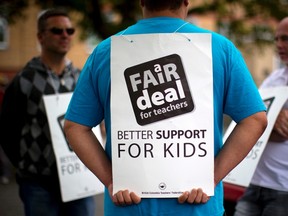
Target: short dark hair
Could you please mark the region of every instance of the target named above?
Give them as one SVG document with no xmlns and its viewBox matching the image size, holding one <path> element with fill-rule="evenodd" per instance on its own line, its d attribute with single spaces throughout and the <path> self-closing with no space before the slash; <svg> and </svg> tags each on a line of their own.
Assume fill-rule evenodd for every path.
<svg viewBox="0 0 288 216">
<path fill-rule="evenodd" d="M 46 26 L 46 22 L 48 18 L 56 16 L 64 16 L 70 18 L 67 11 L 65 9 L 61 8 L 51 8 L 53 9 L 48 9 L 42 12 L 38 18 L 37 26 L 38 32 L 39 33 L 45 31 Z"/>
<path fill-rule="evenodd" d="M 156 11 L 168 9 L 171 10 L 175 10 L 179 9 L 184 0 L 142 0 L 142 1 L 147 9 L 152 11 Z"/>
</svg>

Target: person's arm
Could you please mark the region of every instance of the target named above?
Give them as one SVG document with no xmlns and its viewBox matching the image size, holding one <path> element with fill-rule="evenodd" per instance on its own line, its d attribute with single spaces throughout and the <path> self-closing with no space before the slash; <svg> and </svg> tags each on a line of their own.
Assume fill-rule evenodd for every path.
<svg viewBox="0 0 288 216">
<path fill-rule="evenodd" d="M 5 153 L 10 161 L 13 165 L 17 169 L 20 158 L 20 146 L 21 132 L 24 125 L 26 121 L 26 110 L 27 98 L 21 91 L 20 82 L 17 76 L 9 85 L 5 91 L 3 100 L 2 109 L 0 115 L 0 123 L 1 139 L 0 143 Z M 13 134 L 11 137 L 11 133 Z"/>
<path fill-rule="evenodd" d="M 267 125 L 267 120 L 265 112 L 260 112 L 244 119 L 236 125 L 236 126 L 226 141 L 222 149 L 215 159 L 214 170 L 214 187 L 235 167 L 243 160 L 252 148 L 264 131 Z M 179 203 L 185 203 L 183 202 L 194 203 L 206 203 L 210 198 L 200 189 L 193 189 L 182 194 L 178 199 Z"/>
<path fill-rule="evenodd" d="M 68 120 L 65 120 L 64 129 L 67 139 L 73 150 L 84 164 L 95 174 L 104 185 L 108 187 L 108 186 L 112 181 L 112 169 L 110 160 L 108 159 L 102 146 L 94 134 L 90 127 L 89 127 L 72 122 Z"/>
<path fill-rule="evenodd" d="M 267 125 L 267 121 L 266 112 L 259 112 L 246 118 L 241 121 L 236 125 L 231 134 L 230 134 L 218 155 L 216 156 L 214 166 L 214 174 L 215 186 L 234 168 L 246 157 L 249 152 L 253 147 L 264 131 Z"/>
<path fill-rule="evenodd" d="M 282 109 L 278 115 L 278 116 L 275 123 L 269 139 L 269 141 L 278 142 L 283 142 L 287 140 L 288 138 L 288 109 Z"/>
<path fill-rule="evenodd" d="M 67 139 L 72 148 L 77 155 L 80 159 L 87 167 L 108 189 L 113 202 L 117 205 L 129 205 L 134 203 L 138 203 L 142 200 L 135 193 L 131 193 L 127 190 L 117 192 L 113 197 L 112 192 L 113 188 L 112 175 L 112 167 L 111 162 L 107 156 L 102 146 L 94 134 L 90 127 L 78 124 L 68 120 L 65 120 L 64 129 Z"/>
</svg>

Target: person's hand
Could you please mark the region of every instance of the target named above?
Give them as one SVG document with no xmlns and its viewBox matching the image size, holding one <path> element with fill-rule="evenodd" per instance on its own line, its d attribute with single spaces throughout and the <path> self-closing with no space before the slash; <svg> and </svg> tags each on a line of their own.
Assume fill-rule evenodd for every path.
<svg viewBox="0 0 288 216">
<path fill-rule="evenodd" d="M 284 109 L 279 112 L 281 113 L 279 113 L 274 126 L 274 130 L 283 137 L 283 138 L 288 139 L 288 109 Z"/>
<path fill-rule="evenodd" d="M 181 204 L 186 202 L 192 204 L 196 204 L 205 203 L 209 200 L 209 196 L 203 192 L 201 188 L 197 189 L 193 189 L 189 192 L 187 191 L 182 194 L 178 199 L 178 202 L 181 203 Z"/>
<path fill-rule="evenodd" d="M 134 192 L 130 192 L 127 190 L 123 190 L 119 191 L 113 195 L 113 187 L 111 183 L 108 187 L 108 190 L 114 204 L 118 206 L 125 206 L 135 204 L 139 204 L 141 201 L 141 197 L 137 196 Z"/>
</svg>

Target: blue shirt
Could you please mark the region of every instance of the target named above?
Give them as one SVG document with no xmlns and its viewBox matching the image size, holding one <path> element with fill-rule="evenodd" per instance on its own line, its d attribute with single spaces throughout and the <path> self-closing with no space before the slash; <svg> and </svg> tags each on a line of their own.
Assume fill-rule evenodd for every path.
<svg viewBox="0 0 288 216">
<path fill-rule="evenodd" d="M 185 24 L 184 20 L 176 18 L 161 17 L 144 19 L 131 26 L 119 34 L 133 34 L 166 33 L 172 33 L 176 31 L 180 33 L 212 33 L 212 39 L 213 74 L 214 120 L 214 151 L 216 156 L 222 146 L 223 113 L 229 115 L 234 121 L 238 122 L 247 117 L 261 111 L 266 110 L 264 105 L 253 80 L 240 52 L 235 47 L 231 42 L 222 36 L 210 31 L 202 29 L 192 24 Z M 110 57 L 111 39 L 108 38 L 97 46 L 87 61 L 83 69 L 81 74 L 66 115 L 66 119 L 81 124 L 92 127 L 97 126 L 104 118 L 106 127 L 107 135 L 106 152 L 111 159 L 111 138 L 110 134 L 111 130 L 110 113 Z M 107 190 L 105 193 L 105 215 L 114 216 L 133 216 L 137 215 L 154 216 L 183 216 L 187 215 L 200 216 L 222 216 L 224 212 L 223 203 L 223 187 L 221 182 L 215 189 L 215 195 L 205 204 L 179 204 L 175 198 L 142 199 L 141 204 L 124 207 L 117 207 L 112 203 Z"/>
</svg>

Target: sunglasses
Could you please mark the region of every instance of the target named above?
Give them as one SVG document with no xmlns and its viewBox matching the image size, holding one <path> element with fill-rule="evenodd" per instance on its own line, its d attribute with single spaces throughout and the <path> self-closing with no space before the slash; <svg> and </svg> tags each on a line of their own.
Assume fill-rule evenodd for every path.
<svg viewBox="0 0 288 216">
<path fill-rule="evenodd" d="M 288 35 L 279 35 L 281 36 L 276 36 L 274 39 L 276 42 L 280 40 L 280 41 L 284 42 L 288 42 Z"/>
<path fill-rule="evenodd" d="M 73 35 L 75 31 L 75 29 L 73 28 L 67 28 L 65 29 L 54 27 L 48 30 L 50 31 L 50 32 L 55 35 L 62 35 L 65 30 L 68 35 Z"/>
</svg>

